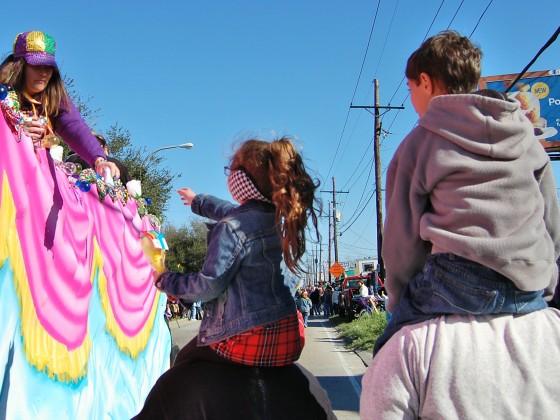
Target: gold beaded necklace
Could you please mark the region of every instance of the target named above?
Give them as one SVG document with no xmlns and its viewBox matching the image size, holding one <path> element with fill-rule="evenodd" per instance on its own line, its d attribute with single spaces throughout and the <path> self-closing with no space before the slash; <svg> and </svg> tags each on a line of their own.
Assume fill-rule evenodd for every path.
<svg viewBox="0 0 560 420">
<path fill-rule="evenodd" d="M 45 98 L 45 103 L 42 107 L 42 111 L 43 111 L 41 116 L 37 115 L 37 110 L 36 105 L 42 105 L 42 102 L 35 99 L 30 96 L 24 91 L 23 96 L 28 100 L 31 105 L 32 110 L 34 119 L 35 117 L 41 122 L 45 129 L 45 135 L 40 139 L 34 140 L 35 151 L 39 148 L 50 148 L 56 146 L 60 144 L 60 140 L 54 133 L 52 122 L 47 114 L 48 102 L 48 98 Z"/>
</svg>

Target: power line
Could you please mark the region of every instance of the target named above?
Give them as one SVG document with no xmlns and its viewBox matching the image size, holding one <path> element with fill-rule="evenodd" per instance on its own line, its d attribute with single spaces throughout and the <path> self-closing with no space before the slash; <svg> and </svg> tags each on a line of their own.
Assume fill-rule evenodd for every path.
<svg viewBox="0 0 560 420">
<path fill-rule="evenodd" d="M 352 98 L 352 103 L 354 99 L 358 88 L 358 87 L 364 67 L 372 37 L 377 18 L 380 4 L 382 0 L 379 0 L 378 3 L 375 14 L 373 23 L 370 32 L 366 49 L 363 60 L 361 66 L 358 78 Z"/>
<path fill-rule="evenodd" d="M 422 41 L 426 40 L 427 37 L 430 32 L 435 21 L 442 7 L 446 0 L 442 0 L 438 9 L 435 14 L 429 27 Z M 400 82 L 392 97 L 389 99 L 388 103 L 390 104 L 400 88 L 406 77 L 404 75 Z M 398 114 L 400 112 L 397 112 L 397 116 Z"/>
<path fill-rule="evenodd" d="M 493 2 L 493 0 L 490 0 L 490 1 L 487 6 L 483 12 L 480 16 L 474 28 L 469 36 L 469 39 L 473 35 L 478 26 L 486 12 L 489 8 Z"/>
<path fill-rule="evenodd" d="M 560 28 L 559 26 L 552 36 L 538 52 L 534 57 L 527 65 L 518 75 L 515 79 L 505 91 L 505 93 L 509 92 L 512 88 L 518 81 L 526 72 L 530 67 L 537 59 L 557 38 L 560 33 Z"/>
<path fill-rule="evenodd" d="M 375 195 L 375 188 L 374 188 L 369 198 L 362 208 L 359 213 L 353 221 L 347 226 L 345 230 L 341 232 L 341 234 L 345 233 L 359 218 L 368 205 L 371 201 Z"/>
<path fill-rule="evenodd" d="M 454 20 L 462 6 L 464 2 L 464 0 L 462 0 L 454 14 L 452 18 L 447 27 L 447 29 L 449 29 Z"/>
<path fill-rule="evenodd" d="M 376 191 L 370 194 L 367 202 L 363 205 L 363 199 L 366 194 L 368 183 L 366 180 L 362 193 L 353 213 L 348 222 L 342 226 L 346 229 L 341 233 L 345 232 L 358 221 L 363 212 L 368 206 Z M 378 1 L 374 22 L 371 29 L 366 51 L 352 98 L 354 100 L 364 68 L 366 59 L 371 41 L 380 5 Z M 438 17 L 446 0 L 442 0 L 437 9 L 426 33 L 423 40 L 427 39 Z M 397 120 L 400 114 L 400 109 L 404 108 L 404 102 L 409 98 L 408 91 L 402 102 L 403 106 L 398 109 L 389 126 L 387 132 L 390 132 L 394 124 Z M 481 14 L 471 34 L 472 35 L 475 31 L 494 0 L 490 0 L 486 7 Z M 385 39 L 381 54 L 383 54 L 389 35 L 390 30 L 398 5 L 398 1 L 394 8 L 390 26 Z M 358 173 L 360 166 L 364 159 L 362 157 L 347 181 L 345 186 L 351 183 L 352 178 Z M 449 23 L 448 29 L 456 18 L 464 3 L 464 0 L 462 0 L 456 9 Z M 390 99 L 389 103 L 390 105 L 401 88 L 406 78 L 407 77 L 403 77 Z M 344 130 L 346 129 L 349 118 L 349 112 L 347 112 Z M 343 135 L 340 137 L 337 149 L 338 154 Z M 328 172 L 330 174 L 334 164 L 334 159 Z M 365 168 L 361 172 L 362 176 L 366 172 Z M 383 172 L 384 173 L 388 167 L 384 167 Z M 368 175 L 368 181 L 371 173 L 371 169 Z M 376 71 L 380 64 L 381 58 L 377 66 Z M 368 148 L 372 145 L 370 141 Z"/>
<path fill-rule="evenodd" d="M 366 156 L 368 156 L 368 153 L 373 143 L 373 137 L 372 140 L 368 143 L 364 152 L 363 152 L 361 157 L 359 161 L 355 166 L 354 171 L 350 175 L 347 182 L 346 182 L 342 188 L 347 188 L 348 184 L 352 184 L 352 179 L 359 169 Z M 371 162 L 372 162 L 373 158 L 370 158 L 370 159 L 366 165 L 366 167 L 362 169 L 361 175 L 363 174 Z"/>
<path fill-rule="evenodd" d="M 343 228 L 349 225 L 349 227 L 352 226 L 362 213 L 365 208 L 371 199 L 371 195 L 367 202 L 365 203 L 363 208 L 361 207 L 363 199 L 366 193 L 371 175 L 372 169 L 375 165 L 368 165 L 369 170 L 363 191 L 352 215 L 348 218 L 348 222 L 342 225 Z M 374 159 L 373 155 L 369 162 L 374 164 Z M 374 194 L 376 188 L 373 188 L 373 192 L 370 194 Z M 367 167 L 363 170 L 367 169 Z M 357 216 L 356 214 L 359 212 Z"/>
<path fill-rule="evenodd" d="M 399 2 L 398 0 L 395 4 L 395 5 L 389 26 L 380 55 L 380 57 L 376 68 L 373 74 L 375 78 L 378 70 L 381 63 L 381 59 L 382 59 L 385 48 L 393 23 L 396 12 Z"/>
<path fill-rule="evenodd" d="M 379 8 L 381 0 L 379 0 L 377 6 L 369 36 L 366 48 L 359 73 L 355 88 L 350 103 L 352 104 L 354 100 L 359 84 L 364 67 L 372 37 L 375 26 L 377 19 Z M 342 132 L 340 136 L 332 162 L 326 177 L 327 179 L 329 178 L 341 144 L 347 124 L 350 113 L 350 109 L 349 107 L 346 117 Z"/>
</svg>

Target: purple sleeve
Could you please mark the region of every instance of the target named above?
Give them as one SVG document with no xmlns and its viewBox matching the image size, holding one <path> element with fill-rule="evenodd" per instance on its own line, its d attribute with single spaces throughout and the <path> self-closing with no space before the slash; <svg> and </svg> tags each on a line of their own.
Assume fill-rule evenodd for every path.
<svg viewBox="0 0 560 420">
<path fill-rule="evenodd" d="M 69 147 L 93 167 L 95 160 L 99 157 L 108 158 L 89 127 L 85 122 L 76 108 L 70 99 L 68 110 L 62 108 L 58 115 L 52 119 L 55 132 L 58 134 Z"/>
</svg>

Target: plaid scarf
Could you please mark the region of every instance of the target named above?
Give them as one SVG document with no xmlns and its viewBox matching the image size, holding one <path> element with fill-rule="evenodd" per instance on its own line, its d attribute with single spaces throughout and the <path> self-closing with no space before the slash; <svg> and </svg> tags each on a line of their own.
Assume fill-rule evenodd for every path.
<svg viewBox="0 0 560 420">
<path fill-rule="evenodd" d="M 244 202 L 250 200 L 256 200 L 268 203 L 273 203 L 268 199 L 258 190 L 249 176 L 242 170 L 233 170 L 228 177 L 228 186 L 234 200 L 238 202 Z"/>
</svg>

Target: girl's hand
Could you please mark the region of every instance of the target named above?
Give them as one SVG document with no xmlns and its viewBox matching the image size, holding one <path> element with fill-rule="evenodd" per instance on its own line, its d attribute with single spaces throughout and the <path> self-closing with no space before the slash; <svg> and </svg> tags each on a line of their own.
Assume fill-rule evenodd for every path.
<svg viewBox="0 0 560 420">
<path fill-rule="evenodd" d="M 196 193 L 190 189 L 188 188 L 183 188 L 177 191 L 183 201 L 184 205 L 190 206 L 192 203 L 192 201 L 196 195 Z"/>
<path fill-rule="evenodd" d="M 40 139 L 44 137 L 45 133 L 44 123 L 34 116 L 33 119 L 29 121 L 25 121 L 22 125 L 23 130 L 30 138 L 34 139 Z"/>
<path fill-rule="evenodd" d="M 158 281 L 160 277 L 163 273 L 162 273 L 154 271 L 152 273 L 153 276 L 154 286 L 163 293 L 166 293 L 167 297 L 169 301 L 174 302 L 178 302 L 179 298 L 165 292 L 162 288 L 161 282 L 158 282 Z"/>
<path fill-rule="evenodd" d="M 163 273 L 152 270 L 152 277 L 154 284 L 157 288 L 158 285 L 158 281 L 160 276 Z"/>
</svg>

